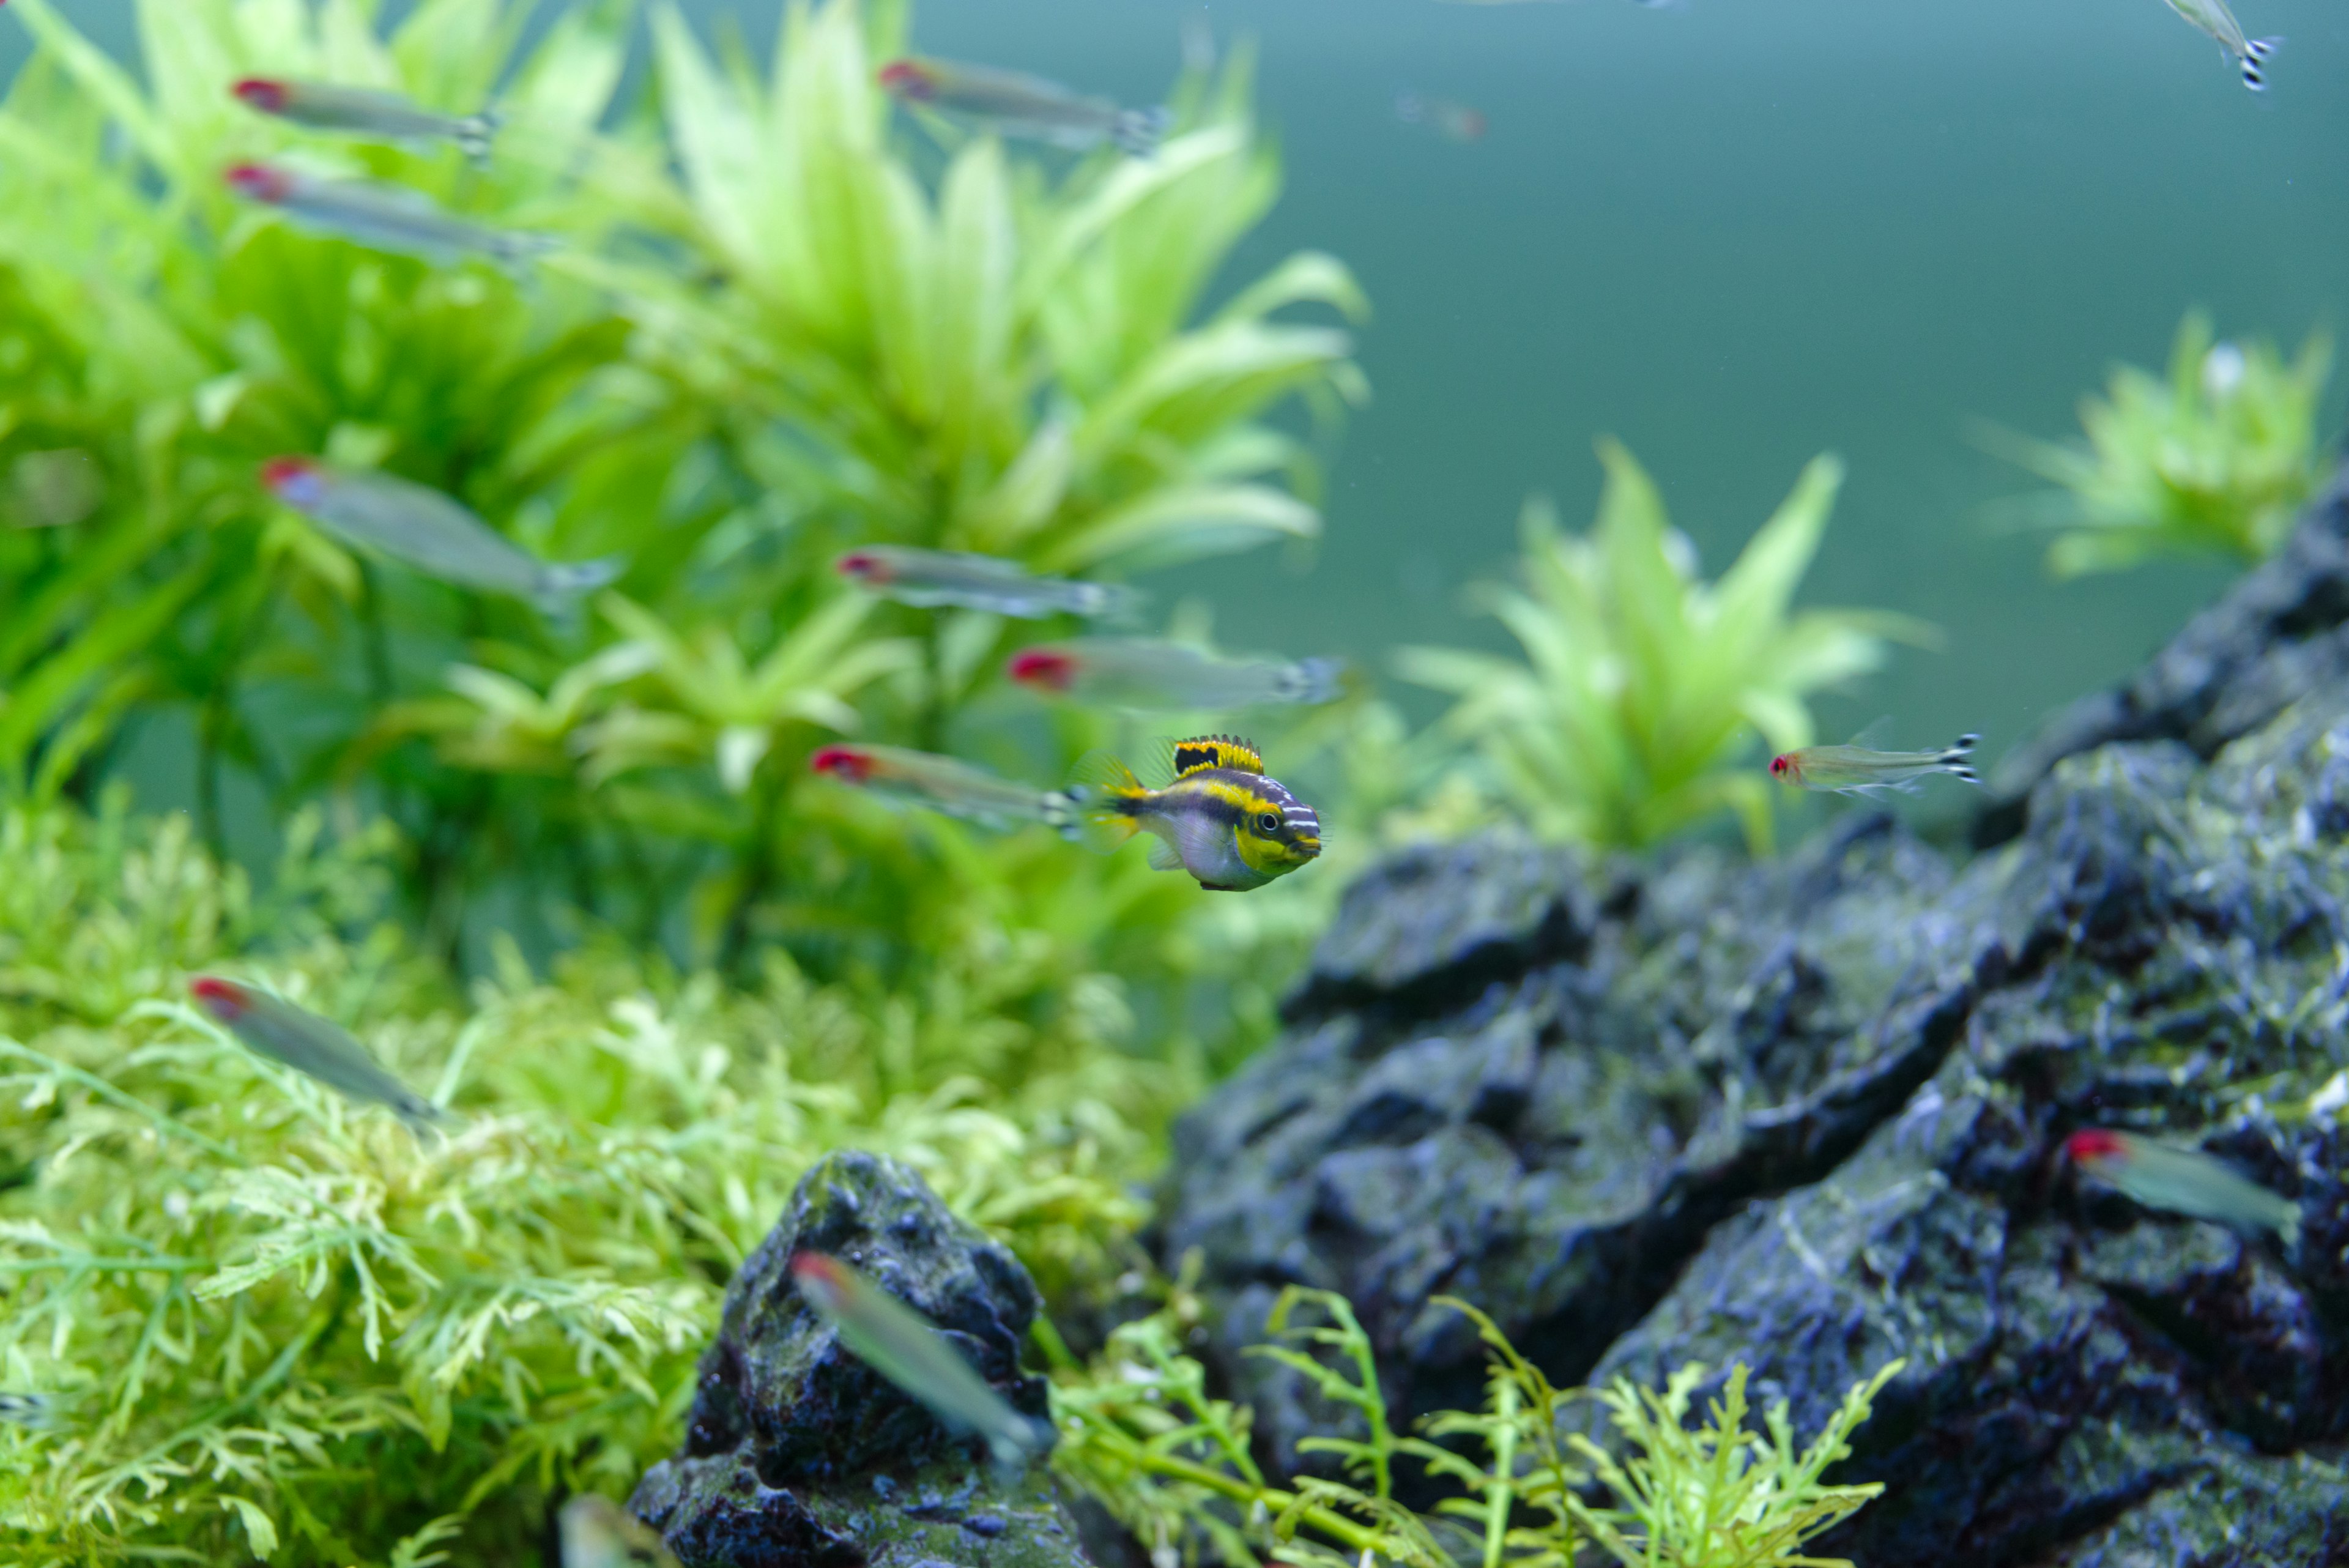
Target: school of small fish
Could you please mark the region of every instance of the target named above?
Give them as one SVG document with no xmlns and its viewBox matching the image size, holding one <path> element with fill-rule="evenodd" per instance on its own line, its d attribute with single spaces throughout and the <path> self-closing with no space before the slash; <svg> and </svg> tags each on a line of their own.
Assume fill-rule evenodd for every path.
<svg viewBox="0 0 2349 1568">
<path fill-rule="evenodd" d="M 951 756 L 880 744 L 833 743 L 812 753 L 812 774 L 881 799 L 996 826 L 1040 824 L 1107 851 L 1148 836 L 1152 867 L 1187 874 L 1206 891 L 1258 889 L 1318 858 L 1324 841 L 1318 813 L 1268 774 L 1258 748 L 1228 733 L 1164 742 L 1148 783 L 1115 755 L 1089 755 L 1066 790 L 1025 785 Z M 262 465 L 263 489 L 341 541 L 458 587 L 527 599 L 553 614 L 623 574 L 622 559 L 556 564 L 539 559 L 449 494 L 390 474 L 289 453 Z M 1226 659 L 1186 644 L 1143 638 L 1081 637 L 1020 649 L 1004 669 L 1009 681 L 1036 694 L 1139 711 L 1191 711 L 1333 702 L 1342 695 L 1343 667 L 1335 659 Z M 790 1263 L 793 1283 L 854 1355 L 932 1409 L 948 1427 L 983 1438 L 999 1465 L 1022 1465 L 1052 1447 L 1050 1424 L 1013 1410 L 933 1324 L 839 1259 L 803 1251 Z M 554 245 L 548 237 L 499 229 L 450 213 L 416 190 L 251 161 L 223 171 L 230 190 L 320 234 L 441 265 L 473 257 L 517 271 Z M 974 64 L 909 56 L 881 67 L 877 85 L 899 101 L 991 132 L 1080 151 L 1112 145 L 1136 160 L 1154 156 L 1172 119 L 1164 108 L 1129 109 L 1034 76 Z M 1037 576 L 1013 561 L 984 555 L 875 544 L 842 554 L 835 567 L 856 588 L 907 607 L 964 609 L 1015 619 L 1131 618 L 1141 597 L 1121 585 Z M 454 1118 L 388 1073 L 347 1030 L 257 985 L 202 974 L 188 984 L 195 1006 L 248 1050 L 437 1137 Z M 2299 1243 L 2300 1208 L 2205 1151 L 2095 1127 L 2073 1133 L 2062 1152 L 2078 1173 L 2147 1208 Z M 229 87 L 237 102 L 297 129 L 377 142 L 446 143 L 477 162 L 489 160 L 502 117 L 492 106 L 464 115 L 432 109 L 396 92 L 327 82 L 252 76 Z M 1793 788 L 1850 794 L 1910 790 L 1937 774 L 1976 784 L 1971 733 L 1938 751 L 1877 751 L 1855 744 L 1805 747 L 1773 757 L 1768 773 Z M 561 1552 L 567 1568 L 675 1568 L 659 1538 L 607 1498 L 585 1492 L 559 1511 Z M 21 458 L 10 478 L 26 526 L 69 526 L 97 505 L 87 453 L 67 451 Z M 2174 13 L 2218 44 L 2254 92 L 2280 39 L 2249 37 L 2224 0 L 2164 0 Z M 1397 119 L 1463 143 L 1486 135 L 1483 112 L 1441 97 L 1407 90 L 1394 100 Z M 0 1422 L 36 1430 L 57 1425 L 57 1403 L 42 1393 L 0 1392 Z M 2223 398 L 2241 374 L 2240 352 L 2222 344 L 2203 368 L 2210 396 Z"/>
</svg>

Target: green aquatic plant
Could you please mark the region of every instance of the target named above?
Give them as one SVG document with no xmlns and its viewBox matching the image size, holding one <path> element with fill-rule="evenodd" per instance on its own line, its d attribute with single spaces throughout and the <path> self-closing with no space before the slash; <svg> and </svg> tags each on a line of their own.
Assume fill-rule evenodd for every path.
<svg viewBox="0 0 2349 1568">
<path fill-rule="evenodd" d="M 2063 530 L 2047 550 L 2047 568 L 2060 578 L 2121 569 L 2163 556 L 2219 556 L 2255 563 L 2280 549 L 2302 510 L 2326 481 L 2335 459 L 2317 427 L 2331 366 L 2330 344 L 2322 335 L 2313 336 L 2290 362 L 2268 341 L 2215 342 L 2210 318 L 2197 311 L 2180 323 L 2165 376 L 2126 364 L 2113 370 L 2105 397 L 2084 397 L 2078 412 L 2085 441 L 2060 444 L 1993 432 L 1991 448 L 2062 488 L 2043 507 L 2050 523 Z"/>
<path fill-rule="evenodd" d="M 1065 628 L 867 600 L 833 569 L 840 550 L 875 540 L 986 549 L 1044 571 L 1121 571 L 1316 532 L 1314 449 L 1282 404 L 1329 413 L 1361 389 L 1341 320 L 1362 304 L 1341 265 L 1312 253 L 1210 292 L 1278 188 L 1277 161 L 1251 123 L 1246 61 L 1176 83 L 1174 136 L 1157 159 L 1021 160 L 986 138 L 939 144 L 891 117 L 872 69 L 905 36 L 903 6 L 794 8 L 767 74 L 653 8 L 655 87 L 615 100 L 638 7 L 626 0 L 437 0 L 390 11 L 368 0 L 148 0 L 138 8 L 147 81 L 108 60 L 50 0 L 7 6 L 36 47 L 0 114 L 0 503 L 41 525 L 0 527 L 0 595 L 23 609 L 0 634 L 0 795 L 94 803 L 107 784 L 189 750 L 195 822 L 214 851 L 263 843 L 312 802 L 395 824 L 400 901 L 433 954 L 480 970 L 501 930 L 541 961 L 598 931 L 757 982 L 767 948 L 874 1001 L 930 994 L 939 974 L 976 976 L 987 1007 L 1087 1019 L 1124 1052 L 1195 1070 L 1258 1040 L 1324 900 L 1315 889 L 1268 909 L 1221 909 L 1126 859 L 1101 862 L 1039 831 L 1003 837 L 884 811 L 806 771 L 811 750 L 843 734 L 947 750 L 1041 784 L 1112 735 L 1109 717 L 1066 708 L 1030 718 L 999 677 L 1011 641 Z M 626 557 L 614 590 L 557 617 L 362 557 L 267 497 L 254 467 L 278 452 L 320 452 L 440 487 L 550 558 Z M 468 215 L 563 241 L 521 278 L 476 263 L 438 267 L 305 232 L 224 192 L 221 168 L 256 156 L 411 185 Z M 248 71 L 367 82 L 460 110 L 496 92 L 507 119 L 489 161 L 307 133 L 236 104 L 226 85 Z M 965 1055 L 1015 1074 L 1025 1058 L 978 1033 Z"/>
<path fill-rule="evenodd" d="M 39 1430 L 0 1422 L 0 1555 L 24 1562 L 245 1561 L 336 1563 L 533 1562 L 550 1507 L 570 1489 L 623 1491 L 673 1443 L 726 1282 L 812 1158 L 842 1144 L 891 1150 L 916 1164 L 953 1207 L 1006 1237 L 1054 1292 L 1125 1265 L 1118 1239 L 1141 1218 L 1121 1180 L 1140 1142 L 1121 1108 L 1163 1091 L 1143 1067 L 1111 1085 L 1081 1047 L 1078 1071 L 994 1088 L 925 1036 L 932 1030 L 1012 1035 L 1078 1028 L 930 997 L 882 1002 L 810 982 L 778 956 L 751 990 L 667 975 L 616 949 L 588 953 L 539 981 L 512 954 L 463 1000 L 381 915 L 391 879 L 381 833 L 330 843 L 304 817 L 267 890 L 210 860 L 181 820 L 130 817 L 117 791 L 96 819 L 59 809 L 0 812 L 0 1389 L 47 1396 L 57 1417 Z M 191 971 L 249 973 L 359 1029 L 383 1064 L 456 1114 L 447 1138 L 426 1138 L 243 1050 L 183 1002 Z"/>
<path fill-rule="evenodd" d="M 1806 1556 L 1801 1548 L 1880 1494 L 1881 1484 L 1831 1484 L 1823 1480 L 1902 1362 L 1895 1360 L 1853 1388 L 1810 1444 L 1797 1448 L 1784 1400 L 1765 1414 L 1761 1432 L 1746 1426 L 1745 1368 L 1733 1367 L 1701 1426 L 1687 1422 L 1694 1393 L 1711 1376 L 1702 1365 L 1681 1367 L 1660 1393 L 1619 1377 L 1601 1390 L 1559 1389 L 1521 1355 L 1489 1318 L 1464 1301 L 1438 1298 L 1475 1323 L 1491 1355 L 1485 1408 L 1434 1413 L 1418 1424 L 1424 1437 L 1393 1430 L 1368 1336 L 1341 1295 L 1290 1286 L 1278 1301 L 1268 1327 L 1298 1342 L 1257 1348 L 1305 1377 L 1323 1400 L 1359 1417 L 1362 1438 L 1307 1438 L 1299 1449 L 1335 1455 L 1343 1478 L 1301 1476 L 1286 1486 L 1268 1483 L 1253 1455 L 1252 1411 L 1207 1393 L 1204 1368 L 1181 1348 L 1199 1321 L 1199 1302 L 1179 1280 L 1160 1313 L 1120 1326 L 1091 1366 L 1063 1366 L 1051 1391 L 1061 1439 L 1051 1462 L 1064 1480 L 1102 1503 L 1142 1541 L 1189 1562 L 1257 1564 L 1267 1560 L 1324 1568 L 1378 1559 L 1419 1568 L 1570 1568 L 1610 1559 L 1627 1568 L 1761 1568 L 1849 1564 Z M 1394 1499 L 1395 1465 L 1409 1459 L 1458 1489 L 1423 1516 Z M 1595 1400 L 1613 1426 L 1606 1446 L 1568 1428 L 1571 1406 Z M 1301 1309 L 1322 1315 L 1321 1326 L 1290 1328 Z"/>
<path fill-rule="evenodd" d="M 1671 526 L 1653 482 L 1623 448 L 1609 441 L 1599 448 L 1607 476 L 1595 528 L 1579 537 L 1562 533 L 1547 502 L 1529 502 L 1521 523 L 1523 588 L 1488 589 L 1483 603 L 1521 645 L 1524 659 L 1446 649 L 1405 649 L 1396 661 L 1402 677 L 1458 699 L 1442 724 L 1453 737 L 1479 748 L 1504 798 L 1539 833 L 1603 846 L 1652 845 L 1722 811 L 1733 813 L 1757 852 L 1773 842 L 1770 784 L 1759 770 L 1737 766 L 1756 733 L 1780 752 L 1815 740 L 1806 696 L 1879 666 L 1889 639 L 1924 639 L 1919 624 L 1884 612 L 1792 608 L 1792 598 L 1819 545 L 1841 480 L 1841 465 L 1827 456 L 1807 465 L 1792 493 L 1715 583 L 1700 577 L 1692 545 Z"/>
</svg>

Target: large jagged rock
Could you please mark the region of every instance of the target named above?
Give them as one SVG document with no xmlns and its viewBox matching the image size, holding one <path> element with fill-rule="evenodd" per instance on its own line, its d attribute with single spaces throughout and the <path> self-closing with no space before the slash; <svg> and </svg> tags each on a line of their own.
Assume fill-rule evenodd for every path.
<svg viewBox="0 0 2349 1568">
<path fill-rule="evenodd" d="M 843 1348 L 830 1326 L 796 1293 L 787 1267 L 802 1248 L 841 1257 L 932 1319 L 1017 1409 L 1046 1414 L 1042 1382 L 1019 1370 L 1019 1349 L 1040 1303 L 1034 1284 L 1010 1252 L 949 1212 L 911 1168 L 883 1157 L 846 1150 L 825 1158 L 802 1177 L 780 1221 L 729 1285 L 719 1336 L 703 1356 L 683 1448 L 647 1473 L 629 1504 L 688 1568 L 1085 1568 L 1087 1560 L 1042 1469 L 1006 1477 L 988 1465 L 981 1444 L 949 1435 L 928 1411 Z"/>
<path fill-rule="evenodd" d="M 2106 745 L 2059 762 L 2033 793 L 2020 836 L 1960 869 L 1877 814 L 1856 812 L 1778 865 L 1692 847 L 1641 867 L 1493 839 L 1402 855 L 1352 889 L 1276 1045 L 1182 1122 L 1161 1225 L 1167 1261 L 1196 1248 L 1220 1321 L 1208 1354 L 1235 1393 L 1256 1406 L 1268 1460 L 1295 1469 L 1299 1437 L 1346 1424 L 1286 1367 L 1247 1355 L 1281 1285 L 1297 1281 L 1346 1293 L 1379 1346 L 1385 1391 L 1408 1414 L 1477 1401 L 1479 1348 L 1439 1293 L 1476 1302 L 1559 1381 L 1746 1362 L 1759 1399 L 1787 1398 L 1797 1431 L 1814 1431 L 1854 1381 L 1905 1357 L 1846 1470 L 1889 1490 L 1823 1549 L 1877 1568 L 2349 1563 L 2349 1132 L 2310 1104 L 2349 1058 L 2349 682 L 2333 681 L 2204 758 L 2177 741 Z M 2202 1144 L 2302 1206 L 2300 1249 L 2147 1210 L 2075 1179 L 2057 1152 L 2069 1131 L 2096 1123 Z"/>
<path fill-rule="evenodd" d="M 2120 687 L 2086 697 L 2064 709 L 2000 760 L 1988 780 L 1987 799 L 1975 819 L 1972 836 L 1977 847 L 1995 847 L 2021 832 L 2031 794 L 2061 760 L 2114 742 L 2177 741 L 2208 760 L 2224 745 L 2266 724 L 2293 701 L 2349 676 L 2349 468 L 2344 468 L 2330 491 L 2307 514 L 2279 555 L 2249 572 Z"/>
</svg>

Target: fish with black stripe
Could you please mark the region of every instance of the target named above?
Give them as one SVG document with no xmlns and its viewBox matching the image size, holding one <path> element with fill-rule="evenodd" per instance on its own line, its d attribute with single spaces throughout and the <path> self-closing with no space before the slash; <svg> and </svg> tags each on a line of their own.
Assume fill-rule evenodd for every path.
<svg viewBox="0 0 2349 1568">
<path fill-rule="evenodd" d="M 1263 757 L 1253 743 L 1232 736 L 1212 735 L 1173 742 L 1167 759 L 1169 781 L 1160 787 L 1147 786 L 1122 760 L 1096 753 L 1079 764 L 1073 792 L 1083 813 L 1086 836 L 1096 847 L 1111 851 L 1140 833 L 1154 835 L 1149 863 L 1155 869 L 1186 871 L 1207 891 L 1242 891 L 1260 888 L 1318 857 L 1323 846 L 1319 814 L 1264 772 Z"/>
</svg>

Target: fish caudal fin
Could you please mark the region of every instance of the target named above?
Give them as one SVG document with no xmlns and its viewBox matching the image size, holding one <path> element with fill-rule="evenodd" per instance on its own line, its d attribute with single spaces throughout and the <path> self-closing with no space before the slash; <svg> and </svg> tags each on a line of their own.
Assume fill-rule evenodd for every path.
<svg viewBox="0 0 2349 1568">
<path fill-rule="evenodd" d="M 2242 81 L 2247 88 L 2254 92 L 2266 91 L 2264 64 L 2284 40 L 2280 36 L 2248 40 L 2239 63 Z"/>
<path fill-rule="evenodd" d="M 1968 733 L 1961 736 L 1940 754 L 1938 760 L 1942 769 L 1955 777 L 1978 785 L 1982 783 L 1979 774 L 1971 764 L 1971 756 L 1980 739 L 1979 734 Z"/>
<path fill-rule="evenodd" d="M 1142 829 L 1133 808 L 1150 794 L 1134 774 L 1123 761 L 1105 752 L 1093 752 L 1081 759 L 1072 772 L 1069 796 L 1076 809 L 1078 834 L 1089 846 L 1102 854 L 1114 851 Z"/>
<path fill-rule="evenodd" d="M 503 116 L 494 109 L 486 108 L 459 123 L 455 135 L 457 145 L 467 157 L 477 163 L 484 163 L 489 161 L 493 137 L 503 122 Z"/>
<path fill-rule="evenodd" d="M 1345 667 L 1343 660 L 1331 658 L 1313 658 L 1301 660 L 1282 672 L 1277 685 L 1276 696 L 1279 701 L 1307 705 L 1318 705 L 1336 701 L 1342 693 Z"/>
<path fill-rule="evenodd" d="M 1139 590 L 1115 584 L 1086 583 L 1081 585 L 1074 607 L 1077 613 L 1090 618 L 1129 621 L 1140 608 L 1143 597 Z"/>
<path fill-rule="evenodd" d="M 584 595 L 616 580 L 626 568 L 626 558 L 616 556 L 579 563 L 547 564 L 542 572 L 536 597 L 543 606 L 551 609 L 561 608 Z"/>
<path fill-rule="evenodd" d="M 1071 793 L 1063 791 L 1044 791 L 1040 798 L 1040 815 L 1045 824 L 1067 838 L 1074 839 L 1081 836 L 1082 812 L 1078 801 Z"/>
<path fill-rule="evenodd" d="M 1123 151 L 1138 158 L 1153 157 L 1172 122 L 1172 112 L 1162 106 L 1149 109 L 1123 110 L 1118 114 L 1111 136 Z"/>
</svg>

